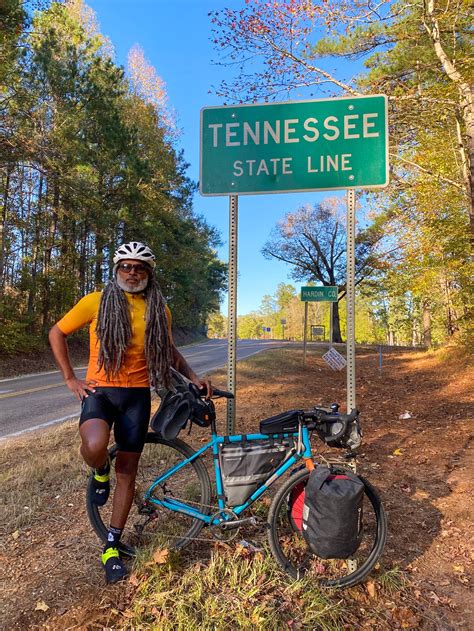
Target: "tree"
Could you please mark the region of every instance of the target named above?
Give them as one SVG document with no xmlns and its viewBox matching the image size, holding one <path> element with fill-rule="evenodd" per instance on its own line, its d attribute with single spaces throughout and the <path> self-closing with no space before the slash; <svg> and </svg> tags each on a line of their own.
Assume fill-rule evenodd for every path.
<svg viewBox="0 0 474 631">
<path fill-rule="evenodd" d="M 262 316 L 258 313 L 252 311 L 250 314 L 238 317 L 237 322 L 237 336 L 241 339 L 260 339 L 262 332 L 262 328 L 264 325 Z"/>
<path fill-rule="evenodd" d="M 225 338 L 227 335 L 227 322 L 225 317 L 218 311 L 214 311 L 208 315 L 207 324 L 207 334 L 209 338 Z"/>
<path fill-rule="evenodd" d="M 100 34 L 94 12 L 81 0 L 54 3 L 31 17 L 17 1 L 9 0 L 7 18 L 8 38 L 2 40 L 2 52 L 7 60 L 0 99 L 3 115 L 0 184 L 0 323 L 6 334 L 0 337 L 0 348 L 10 353 L 41 340 L 43 332 L 83 294 L 102 287 L 113 266 L 112 257 L 118 243 L 124 240 L 146 240 L 158 255 L 157 271 L 163 291 L 173 309 L 173 324 L 194 329 L 203 327 L 209 313 L 217 309 L 226 280 L 225 267 L 215 254 L 220 235 L 192 210 L 192 197 L 197 186 L 186 176 L 187 165 L 182 153 L 174 148 L 174 137 L 164 112 L 165 88 L 139 51 L 133 57 L 135 74 L 129 78 L 113 61 L 111 44 Z M 161 99 L 153 98 L 153 86 L 161 86 Z"/>
<path fill-rule="evenodd" d="M 231 81 L 222 81 L 217 93 L 235 102 L 273 99 L 303 90 L 312 97 L 313 92 L 339 94 L 358 95 L 382 85 L 392 101 L 391 113 L 397 121 L 409 108 L 412 125 L 411 133 L 397 136 L 398 148 L 409 148 L 418 131 L 423 131 L 425 120 L 417 121 L 417 111 L 443 107 L 451 110 L 450 125 L 457 142 L 458 161 L 451 157 L 450 174 L 439 168 L 427 169 L 438 181 L 463 190 L 465 206 L 470 219 L 471 239 L 474 238 L 474 105 L 471 87 L 473 69 L 471 8 L 468 0 L 452 3 L 447 0 L 418 0 L 408 4 L 401 1 L 383 0 L 374 6 L 370 0 L 319 2 L 308 0 L 248 0 L 242 9 L 227 9 L 210 12 L 214 44 L 222 63 L 237 68 Z M 364 58 L 371 71 L 367 77 L 355 76 L 348 80 L 324 69 L 326 59 L 332 56 L 352 60 Z M 397 150 L 391 155 L 397 166 L 397 176 L 403 178 L 404 170 L 414 168 L 421 174 L 426 170 L 422 160 L 411 160 Z"/>
<path fill-rule="evenodd" d="M 279 283 L 276 290 L 275 295 L 275 300 L 281 313 L 289 306 L 296 293 L 294 286 L 290 284 Z"/>
<path fill-rule="evenodd" d="M 292 213 L 288 213 L 283 220 L 278 223 L 270 239 L 265 245 L 262 251 L 265 257 L 278 259 L 293 266 L 292 276 L 295 280 L 316 281 L 325 286 L 339 286 L 338 302 L 334 303 L 333 316 L 333 333 L 335 342 L 342 342 L 338 304 L 345 295 L 346 277 L 346 231 L 340 201 L 329 199 L 313 206 L 307 205 Z M 356 246 L 356 284 L 358 284 L 371 273 L 375 265 L 379 265 L 375 247 L 378 240 L 373 231 L 365 231 L 358 236 Z"/>
<path fill-rule="evenodd" d="M 355 95 L 384 92 L 389 98 L 391 186 L 373 199 L 379 228 L 385 230 L 388 247 L 398 246 L 398 257 L 392 261 L 390 280 L 399 275 L 411 279 L 413 297 L 421 304 L 425 331 L 429 322 L 443 322 L 444 339 L 468 329 L 473 310 L 470 282 L 474 269 L 469 250 L 474 238 L 473 186 L 474 176 L 474 114 L 471 88 L 474 62 L 472 55 L 472 16 L 470 3 L 464 0 L 453 3 L 446 0 L 417 0 L 411 3 L 389 0 L 374 4 L 366 0 L 325 2 L 319 3 L 304 0 L 250 1 L 242 9 L 213 12 L 214 42 L 222 63 L 238 68 L 233 80 L 221 84 L 218 93 L 231 100 L 243 101 L 301 96 Z M 327 70 L 333 59 L 343 59 L 347 62 L 364 60 L 366 71 L 357 73 L 346 63 L 348 76 Z M 391 285 L 400 288 L 399 298 L 411 302 L 410 294 L 404 293 L 403 282 Z M 432 300 L 441 285 L 440 299 Z"/>
</svg>

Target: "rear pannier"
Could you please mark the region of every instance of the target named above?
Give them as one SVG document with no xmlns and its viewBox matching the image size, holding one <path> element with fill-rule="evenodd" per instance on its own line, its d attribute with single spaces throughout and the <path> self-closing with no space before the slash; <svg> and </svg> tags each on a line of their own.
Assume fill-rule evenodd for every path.
<svg viewBox="0 0 474 631">
<path fill-rule="evenodd" d="M 279 440 L 267 439 L 269 440 L 235 442 L 223 444 L 220 451 L 220 463 L 227 506 L 236 506 L 244 503 L 249 497 L 285 459 L 289 446 L 289 441 L 285 439 Z"/>
<path fill-rule="evenodd" d="M 361 542 L 363 533 L 362 528 L 364 485 L 359 476 L 347 471 L 332 471 L 326 466 L 317 466 L 310 474 L 305 490 L 304 499 L 302 530 L 304 537 L 312 551 L 322 559 L 338 558 L 343 559 L 347 558 L 354 554 Z"/>
</svg>

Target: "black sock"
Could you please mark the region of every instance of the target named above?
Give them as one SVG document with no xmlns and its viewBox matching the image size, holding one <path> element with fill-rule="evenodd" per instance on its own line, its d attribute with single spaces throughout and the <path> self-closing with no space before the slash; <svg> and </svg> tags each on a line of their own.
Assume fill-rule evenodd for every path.
<svg viewBox="0 0 474 631">
<path fill-rule="evenodd" d="M 109 472 L 110 470 L 110 461 L 108 455 L 106 461 L 102 466 L 95 469 L 96 473 L 99 475 L 103 475 Z"/>
<path fill-rule="evenodd" d="M 104 551 L 109 548 L 118 546 L 123 529 L 121 528 L 116 528 L 110 525 L 108 532 L 107 539 L 107 543 L 104 548 Z"/>
</svg>

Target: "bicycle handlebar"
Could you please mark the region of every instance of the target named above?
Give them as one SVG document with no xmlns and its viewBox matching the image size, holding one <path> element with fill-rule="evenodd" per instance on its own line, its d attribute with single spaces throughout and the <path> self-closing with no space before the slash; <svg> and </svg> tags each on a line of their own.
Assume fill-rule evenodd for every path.
<svg viewBox="0 0 474 631">
<path fill-rule="evenodd" d="M 221 397 L 229 399 L 233 399 L 234 398 L 234 394 L 228 391 L 221 390 L 217 388 L 213 387 L 213 397 Z"/>
<path fill-rule="evenodd" d="M 234 394 L 228 391 L 221 390 L 213 386 L 212 391 L 212 398 L 223 398 L 232 399 L 234 398 Z M 196 386 L 193 386 L 197 389 L 198 396 L 203 397 L 205 397 L 207 393 L 207 389 L 205 387 L 198 390 Z"/>
</svg>

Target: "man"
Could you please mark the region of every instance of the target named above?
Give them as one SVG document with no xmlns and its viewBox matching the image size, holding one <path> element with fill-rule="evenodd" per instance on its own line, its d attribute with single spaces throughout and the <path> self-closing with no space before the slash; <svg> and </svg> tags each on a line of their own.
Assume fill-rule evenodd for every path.
<svg viewBox="0 0 474 631">
<path fill-rule="evenodd" d="M 171 315 L 159 288 L 155 273 L 155 256 L 144 243 L 131 242 L 118 247 L 113 259 L 114 265 L 112 278 L 102 292 L 94 292 L 85 296 L 51 329 L 49 337 L 52 350 L 67 386 L 82 402 L 79 430 L 81 439 L 81 453 L 86 463 L 94 469 L 91 501 L 100 506 L 105 504 L 109 495 L 109 476 L 110 466 L 107 449 L 112 425 L 118 449 L 115 466 L 116 480 L 111 521 L 106 545 L 101 558 L 108 584 L 126 577 L 126 569 L 119 555 L 118 546 L 132 503 L 138 464 L 147 432 L 150 414 L 150 387 L 169 387 L 171 366 L 200 388 L 206 388 L 208 397 L 212 394 L 210 380 L 200 380 L 174 345 L 171 332 Z M 89 323 L 90 349 L 89 364 L 85 380 L 77 379 L 69 359 L 66 336 Z"/>
</svg>

